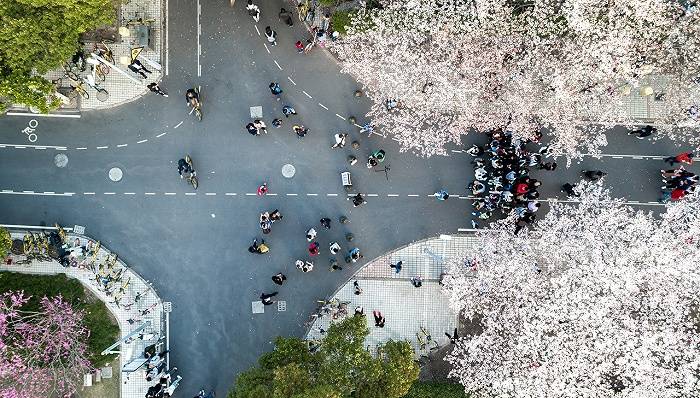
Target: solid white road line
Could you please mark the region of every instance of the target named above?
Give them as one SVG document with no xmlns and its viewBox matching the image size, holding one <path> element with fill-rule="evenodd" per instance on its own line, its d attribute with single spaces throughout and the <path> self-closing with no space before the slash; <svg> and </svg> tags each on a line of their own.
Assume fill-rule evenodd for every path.
<svg viewBox="0 0 700 398">
<path fill-rule="evenodd" d="M 20 112 L 7 112 L 6 115 L 13 116 L 18 116 L 39 117 L 43 117 L 64 118 L 79 118 L 82 116 L 79 114 L 39 114 Z"/>
<path fill-rule="evenodd" d="M 165 35 L 165 75 L 167 76 L 169 73 L 169 0 L 166 0 L 165 5 L 165 20 L 166 24 Z"/>
<path fill-rule="evenodd" d="M 19 149 L 31 148 L 35 149 L 46 148 L 60 150 L 66 150 L 67 148 L 68 147 L 60 146 L 39 145 L 23 144 L 0 144 L 0 148 L 13 147 Z"/>
<path fill-rule="evenodd" d="M 201 32 L 201 26 L 200 22 L 201 8 L 200 0 L 197 0 L 197 60 L 198 76 L 201 76 L 201 66 L 200 62 L 201 46 L 200 40 Z"/>
</svg>

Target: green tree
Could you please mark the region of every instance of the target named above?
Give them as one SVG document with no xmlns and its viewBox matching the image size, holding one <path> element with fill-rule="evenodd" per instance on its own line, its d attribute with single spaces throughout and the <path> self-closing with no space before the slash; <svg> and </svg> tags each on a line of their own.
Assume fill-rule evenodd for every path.
<svg viewBox="0 0 700 398">
<path fill-rule="evenodd" d="M 12 244 L 12 240 L 10 234 L 8 230 L 4 228 L 0 228 L 0 260 L 4 260 L 7 256 L 7 255 L 11 248 Z"/>
<path fill-rule="evenodd" d="M 39 77 L 31 78 L 63 65 L 76 51 L 80 34 L 114 22 L 115 14 L 111 0 L 1 0 L 0 5 L 0 70 L 0 102 L 2 107 L 15 103 L 21 103 L 38 108 L 44 112 L 59 105 L 49 94 L 54 90 L 50 83 Z"/>
<path fill-rule="evenodd" d="M 363 315 L 347 318 L 330 326 L 318 349 L 311 353 L 306 341 L 296 338 L 276 338 L 274 351 L 263 354 L 258 361 L 259 365 L 244 372 L 239 376 L 229 397 L 234 398 L 345 398 L 349 397 L 362 398 L 399 398 L 406 394 L 418 376 L 419 370 L 413 359 L 412 347 L 406 342 L 390 341 L 379 347 L 376 359 L 364 349 L 364 342 L 369 332 L 366 319 Z"/>
</svg>

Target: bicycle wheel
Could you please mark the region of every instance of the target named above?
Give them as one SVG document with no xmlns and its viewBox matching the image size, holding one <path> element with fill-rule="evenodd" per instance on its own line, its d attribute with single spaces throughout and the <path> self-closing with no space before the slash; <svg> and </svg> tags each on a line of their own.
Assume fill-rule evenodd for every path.
<svg viewBox="0 0 700 398">
<path fill-rule="evenodd" d="M 107 101 L 109 98 L 109 93 L 104 89 L 100 89 L 98 90 L 97 91 L 96 97 L 99 101 L 103 102 Z"/>
<path fill-rule="evenodd" d="M 196 177 L 195 176 L 191 176 L 190 178 L 190 182 L 194 189 L 196 190 L 198 186 L 198 181 Z"/>
<path fill-rule="evenodd" d="M 199 121 L 201 121 L 203 116 L 201 110 L 199 108 L 195 108 L 195 112 L 197 117 Z"/>
<path fill-rule="evenodd" d="M 76 86 L 75 88 L 84 100 L 85 99 L 89 99 L 89 93 L 81 86 Z"/>
<path fill-rule="evenodd" d="M 75 80 L 80 80 L 80 77 L 76 70 L 70 67 L 65 67 L 64 65 L 64 75 L 70 79 Z"/>
</svg>

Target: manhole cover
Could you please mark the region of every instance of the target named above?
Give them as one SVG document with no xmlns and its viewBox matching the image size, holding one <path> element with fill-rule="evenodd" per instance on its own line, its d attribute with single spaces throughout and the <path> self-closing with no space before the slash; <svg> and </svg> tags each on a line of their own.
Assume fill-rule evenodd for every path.
<svg viewBox="0 0 700 398">
<path fill-rule="evenodd" d="M 277 303 L 278 311 L 281 312 L 285 312 L 287 308 L 286 301 L 278 301 Z"/>
<path fill-rule="evenodd" d="M 296 171 L 294 166 L 290 164 L 285 164 L 282 168 L 282 175 L 286 178 L 290 178 L 294 177 Z"/>
<path fill-rule="evenodd" d="M 109 177 L 111 181 L 117 182 L 121 180 L 123 176 L 123 172 L 120 168 L 114 167 L 109 170 Z"/>
<path fill-rule="evenodd" d="M 68 162 L 68 158 L 66 154 L 60 153 L 61 154 L 57 154 L 54 158 L 55 165 L 60 168 L 62 168 L 66 166 Z"/>
<path fill-rule="evenodd" d="M 255 314 L 264 313 L 264 303 L 263 305 L 262 301 L 253 301 L 252 304 L 252 313 Z"/>
<path fill-rule="evenodd" d="M 259 119 L 263 117 L 263 110 L 262 106 L 252 106 L 254 107 L 250 107 L 250 114 L 251 118 L 255 119 Z"/>
</svg>

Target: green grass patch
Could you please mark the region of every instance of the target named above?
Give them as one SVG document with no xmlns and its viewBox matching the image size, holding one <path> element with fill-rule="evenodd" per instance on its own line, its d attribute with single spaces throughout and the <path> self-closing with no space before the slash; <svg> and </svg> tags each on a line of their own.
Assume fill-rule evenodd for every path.
<svg viewBox="0 0 700 398">
<path fill-rule="evenodd" d="M 346 26 L 351 26 L 351 18 L 354 11 L 348 10 L 346 11 L 336 11 L 332 14 L 331 19 L 331 24 L 333 29 L 338 32 L 342 35 L 346 35 Z"/>
<path fill-rule="evenodd" d="M 465 395 L 463 386 L 459 384 L 432 382 L 421 382 L 417 381 L 412 386 L 408 393 L 403 398 L 467 398 L 470 396 L 466 394 Z"/>
<path fill-rule="evenodd" d="M 106 305 L 85 289 L 79 281 L 68 277 L 64 274 L 52 275 L 37 275 L 8 272 L 0 272 L 0 293 L 11 291 L 23 291 L 27 295 L 32 296 L 30 300 L 22 309 L 29 311 L 38 311 L 41 297 L 54 297 L 60 294 L 66 302 L 70 303 L 75 308 L 85 311 L 85 325 L 90 329 L 90 336 L 88 342 L 88 349 L 89 359 L 93 365 L 97 367 L 106 362 L 112 361 L 117 355 L 101 355 L 100 352 L 115 342 L 119 335 L 119 327 Z"/>
</svg>

